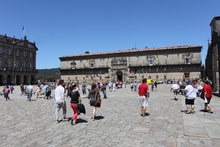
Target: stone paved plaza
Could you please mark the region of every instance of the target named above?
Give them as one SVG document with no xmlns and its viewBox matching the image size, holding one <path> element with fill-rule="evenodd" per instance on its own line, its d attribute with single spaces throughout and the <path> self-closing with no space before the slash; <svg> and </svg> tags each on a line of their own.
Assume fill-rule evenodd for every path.
<svg viewBox="0 0 220 147">
<path fill-rule="evenodd" d="M 88 105 L 88 100 L 84 98 L 82 102 L 86 105 L 87 115 L 82 114 L 78 117 L 81 123 L 71 126 L 69 121 L 64 121 L 57 124 L 54 120 L 54 99 L 46 100 L 42 98 L 37 99 L 33 95 L 33 102 L 26 101 L 26 97 L 20 95 L 20 91 L 19 87 L 15 87 L 15 93 L 10 96 L 12 101 L 5 101 L 2 95 L 0 101 L 0 147 L 15 146 L 31 146 L 36 147 L 41 146 L 45 147 L 52 146 L 75 147 L 152 147 L 158 147 L 162 146 L 171 147 L 209 147 L 213 146 L 218 147 L 220 146 L 220 98 L 214 97 L 211 103 L 215 110 L 214 114 L 211 114 L 198 111 L 203 108 L 203 101 L 199 98 L 196 99 L 196 114 L 186 114 L 180 111 L 185 110 L 184 97 L 179 95 L 179 100 L 174 102 L 172 93 L 169 92 L 171 85 L 161 84 L 156 91 L 152 92 L 149 101 L 149 116 L 143 117 L 139 116 L 139 104 L 137 92 L 131 92 L 129 88 L 118 89 L 114 92 L 108 92 L 107 90 L 108 99 L 103 99 L 101 108 L 97 112 L 98 120 L 94 121 L 91 120 L 92 112 L 92 108 Z M 68 117 L 71 117 L 73 113 L 68 100 L 67 101 Z"/>
</svg>

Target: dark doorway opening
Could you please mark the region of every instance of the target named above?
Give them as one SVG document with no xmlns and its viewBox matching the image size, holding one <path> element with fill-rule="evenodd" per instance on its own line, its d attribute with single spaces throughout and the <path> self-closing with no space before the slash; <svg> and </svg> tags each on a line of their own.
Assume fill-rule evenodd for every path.
<svg viewBox="0 0 220 147">
<path fill-rule="evenodd" d="M 117 81 L 119 81 L 123 82 L 123 73 L 120 71 L 118 71 L 116 72 L 117 76 Z"/>
<path fill-rule="evenodd" d="M 16 77 L 16 85 L 20 85 L 21 83 L 21 78 L 18 74 Z"/>
<path fill-rule="evenodd" d="M 31 76 L 31 84 L 35 84 L 35 77 L 33 76 Z"/>
<path fill-rule="evenodd" d="M 4 76 L 0 75 L 0 85 L 3 85 L 3 77 Z"/>
<path fill-rule="evenodd" d="M 7 77 L 7 84 L 10 85 L 12 84 L 12 77 L 13 76 L 9 75 Z"/>
<path fill-rule="evenodd" d="M 23 80 L 24 78 L 23 83 L 24 84 L 28 84 L 28 77 L 26 76 L 24 76 Z"/>
</svg>

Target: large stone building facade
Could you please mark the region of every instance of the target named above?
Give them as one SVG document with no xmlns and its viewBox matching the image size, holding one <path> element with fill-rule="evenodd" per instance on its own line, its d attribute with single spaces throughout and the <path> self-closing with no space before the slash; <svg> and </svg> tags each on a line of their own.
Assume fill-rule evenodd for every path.
<svg viewBox="0 0 220 147">
<path fill-rule="evenodd" d="M 206 72 L 207 77 L 213 82 L 213 91 L 218 92 L 220 93 L 220 81 L 219 77 L 220 77 L 219 73 L 220 67 L 219 68 L 220 54 L 220 16 L 216 16 L 218 17 L 214 17 L 210 24 L 211 30 L 211 42 L 208 47 L 208 51 L 207 53 L 205 66 Z"/>
<path fill-rule="evenodd" d="M 61 65 L 60 69 L 61 73 L 61 79 L 62 79 L 68 82 L 76 81 L 81 82 L 93 82 L 103 80 L 107 81 L 110 80 L 118 81 L 129 82 L 136 80 L 140 82 L 143 77 L 152 79 L 156 80 L 181 79 L 185 77 L 196 78 L 200 78 L 201 60 L 201 46 L 177 46 L 173 47 L 150 48 L 142 49 L 127 50 L 107 52 L 95 53 L 91 53 L 87 52 L 84 54 L 60 57 Z"/>
<path fill-rule="evenodd" d="M 9 37 L 6 35 L 0 35 L 0 85 L 13 84 L 26 84 L 30 83 L 34 84 L 36 81 L 36 53 L 38 49 L 35 44 L 27 40 L 26 36 L 22 39 L 17 39 L 13 37 Z"/>
</svg>

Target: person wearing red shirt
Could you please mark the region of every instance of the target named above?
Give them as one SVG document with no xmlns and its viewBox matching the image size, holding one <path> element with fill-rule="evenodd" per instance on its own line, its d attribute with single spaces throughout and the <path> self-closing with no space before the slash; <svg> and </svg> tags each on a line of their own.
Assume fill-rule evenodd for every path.
<svg viewBox="0 0 220 147">
<path fill-rule="evenodd" d="M 204 85 L 203 89 L 205 100 L 204 107 L 205 105 L 204 111 L 207 112 L 207 107 L 208 107 L 210 111 L 208 112 L 213 113 L 213 109 L 211 108 L 210 103 L 212 96 L 212 87 L 210 86 L 208 81 L 205 81 L 205 87 Z"/>
<path fill-rule="evenodd" d="M 138 90 L 139 97 L 141 109 L 140 107 L 141 114 L 140 112 L 141 116 L 143 116 L 144 118 L 145 114 L 149 114 L 147 113 L 145 113 L 148 105 L 148 101 L 149 91 L 148 85 L 146 83 L 147 79 L 144 78 L 142 81 L 142 83 L 143 84 L 139 85 Z"/>
</svg>

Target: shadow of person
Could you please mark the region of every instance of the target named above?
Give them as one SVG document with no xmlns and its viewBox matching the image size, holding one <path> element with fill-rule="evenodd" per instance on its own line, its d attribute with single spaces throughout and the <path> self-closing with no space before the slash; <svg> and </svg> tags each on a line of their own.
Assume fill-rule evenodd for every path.
<svg viewBox="0 0 220 147">
<path fill-rule="evenodd" d="M 102 116 L 96 116 L 95 119 L 98 120 L 104 119 L 104 117 Z"/>
<path fill-rule="evenodd" d="M 87 123 L 88 121 L 81 118 L 78 118 L 77 121 L 77 123 Z"/>
</svg>

